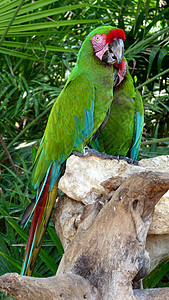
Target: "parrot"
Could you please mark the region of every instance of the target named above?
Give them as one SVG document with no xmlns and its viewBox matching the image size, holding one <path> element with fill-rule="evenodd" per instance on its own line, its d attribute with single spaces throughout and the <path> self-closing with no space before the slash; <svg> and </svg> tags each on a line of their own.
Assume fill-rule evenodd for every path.
<svg viewBox="0 0 169 300">
<path fill-rule="evenodd" d="M 95 148 L 94 149 L 112 156 L 122 157 L 130 162 L 127 158 L 131 158 L 131 162 L 136 162 L 138 155 L 140 147 L 143 129 L 144 121 L 144 110 L 143 105 L 142 98 L 138 90 L 134 86 L 132 77 L 129 71 L 127 62 L 124 57 L 120 64 L 115 63 L 113 68 L 117 68 L 117 70 L 114 88 L 113 97 L 113 101 L 110 108 L 110 111 L 102 124 L 91 140 L 91 148 Z"/>
<path fill-rule="evenodd" d="M 123 30 L 109 25 L 99 27 L 91 31 L 84 41 L 78 53 L 76 64 L 58 97 L 55 101 L 49 116 L 44 134 L 41 141 L 33 164 L 32 175 L 32 184 L 36 192 L 36 197 L 28 206 L 22 218 L 21 223 L 26 225 L 32 216 L 32 220 L 30 230 L 26 247 L 22 266 L 21 275 L 31 276 L 34 268 L 50 218 L 55 202 L 57 196 L 58 186 L 58 182 L 64 170 L 67 158 L 75 151 L 82 153 L 84 148 L 90 141 L 101 125 L 104 121 L 110 109 L 113 99 L 114 76 L 118 72 L 118 67 L 123 59 L 125 34 Z M 113 68 L 115 63 L 117 67 Z"/>
</svg>

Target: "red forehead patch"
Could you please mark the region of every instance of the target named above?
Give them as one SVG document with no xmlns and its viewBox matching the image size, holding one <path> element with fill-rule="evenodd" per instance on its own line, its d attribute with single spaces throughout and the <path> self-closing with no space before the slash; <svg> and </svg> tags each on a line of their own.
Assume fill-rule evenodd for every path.
<svg viewBox="0 0 169 300">
<path fill-rule="evenodd" d="M 110 31 L 106 36 L 106 43 L 110 43 L 114 41 L 115 39 L 120 38 L 123 40 L 124 43 L 125 38 L 125 34 L 123 30 L 121 29 L 114 29 Z"/>
</svg>

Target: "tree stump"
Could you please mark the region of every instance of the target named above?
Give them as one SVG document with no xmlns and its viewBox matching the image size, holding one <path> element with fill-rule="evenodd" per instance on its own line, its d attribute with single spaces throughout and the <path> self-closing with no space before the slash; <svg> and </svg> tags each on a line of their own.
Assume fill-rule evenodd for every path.
<svg viewBox="0 0 169 300">
<path fill-rule="evenodd" d="M 149 255 L 145 248 L 147 235 L 153 216 L 154 208 L 157 202 L 169 188 L 169 173 L 155 172 L 148 171 L 135 174 L 126 178 L 116 176 L 108 179 L 101 184 L 104 190 L 101 196 L 87 206 L 69 198 L 65 200 L 64 195 L 59 199 L 54 216 L 54 222 L 58 228 L 58 222 L 62 209 L 64 209 L 64 201 L 70 202 L 71 211 L 73 212 L 71 221 L 75 229 L 75 233 L 66 244 L 65 251 L 57 272 L 56 276 L 48 278 L 40 278 L 24 277 L 17 274 L 6 274 L 0 277 L 0 285 L 3 292 L 7 292 L 19 299 L 67 299 L 71 300 L 91 299 L 113 300 L 144 299 L 168 299 L 169 295 L 169 289 L 133 290 L 133 281 L 138 281 L 149 273 L 150 264 Z M 65 239 L 60 225 L 59 232 L 61 240 Z M 73 232 L 70 225 L 70 237 Z M 79 219 L 78 217 L 79 210 L 81 214 Z M 67 224 L 68 229 L 70 224 Z"/>
</svg>

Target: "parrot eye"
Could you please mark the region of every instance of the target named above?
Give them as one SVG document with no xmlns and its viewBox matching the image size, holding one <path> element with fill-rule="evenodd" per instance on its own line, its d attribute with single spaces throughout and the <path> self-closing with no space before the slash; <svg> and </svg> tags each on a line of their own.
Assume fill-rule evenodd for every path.
<svg viewBox="0 0 169 300">
<path fill-rule="evenodd" d="M 100 41 L 100 37 L 98 36 L 96 36 L 95 39 L 97 42 Z"/>
</svg>

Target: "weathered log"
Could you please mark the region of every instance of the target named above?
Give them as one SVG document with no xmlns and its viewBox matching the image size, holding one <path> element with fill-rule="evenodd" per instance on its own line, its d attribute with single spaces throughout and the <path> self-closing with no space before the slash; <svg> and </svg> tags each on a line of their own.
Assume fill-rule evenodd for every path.
<svg viewBox="0 0 169 300">
<path fill-rule="evenodd" d="M 169 298 L 169 288 L 156 288 L 154 289 L 138 290 L 134 290 L 134 294 L 136 299 L 139 300 L 168 300 Z"/>
<path fill-rule="evenodd" d="M 149 255 L 145 248 L 147 235 L 152 219 L 155 204 L 169 188 L 169 174 L 162 172 L 156 172 L 157 166 L 152 167 L 154 172 L 142 172 L 145 167 L 129 166 L 126 162 L 108 161 L 102 162 L 102 168 L 106 169 L 105 176 L 100 172 L 98 173 L 98 159 L 93 158 L 96 163 L 92 176 L 94 177 L 97 172 L 99 179 L 91 177 L 91 173 L 87 175 L 94 181 L 86 183 L 85 178 L 81 185 L 84 189 L 84 193 L 82 194 L 77 182 L 72 179 L 75 185 L 74 189 L 69 187 L 71 194 L 75 196 L 79 193 L 78 202 L 64 195 L 58 199 L 54 217 L 54 221 L 56 228 L 65 248 L 65 252 L 56 275 L 49 278 L 38 278 L 24 277 L 17 274 L 6 274 L 0 277 L 0 286 L 3 292 L 9 293 L 18 299 L 61 299 L 78 300 L 82 299 L 97 300 L 120 300 L 137 299 L 142 300 L 153 299 L 168 299 L 169 289 L 133 290 L 133 280 L 138 280 L 146 275 L 149 271 L 150 264 Z M 156 253 L 152 255 L 154 266 L 160 261 L 162 255 L 167 258 L 167 242 L 165 248 L 162 252 L 157 237 L 154 241 L 155 236 L 151 232 L 151 237 L 153 241 L 159 248 L 159 255 Z M 85 165 L 84 169 L 87 169 L 85 163 L 90 164 L 91 158 L 75 158 L 70 159 L 80 160 Z M 147 247 L 152 253 L 155 252 L 150 239 Z M 160 232 L 157 222 L 155 226 L 156 233 Z M 166 158 L 168 163 L 169 159 L 164 157 L 163 160 L 166 166 Z M 118 175 L 112 176 L 118 168 Z M 82 171 L 80 174 L 80 181 L 84 175 Z M 114 170 L 110 170 L 113 164 L 115 166 Z M 167 224 L 166 217 L 163 223 Z M 68 173 L 68 180 L 70 176 L 69 170 Z M 93 184 L 92 188 L 88 185 Z M 165 235 L 166 241 L 169 240 Z"/>
<path fill-rule="evenodd" d="M 147 236 L 146 245 L 146 249 L 149 253 L 150 257 L 150 271 L 151 271 L 159 264 L 166 259 L 169 258 L 169 235 L 157 234 L 159 235 L 149 235 Z M 169 214 L 169 211 L 168 212 Z"/>
<path fill-rule="evenodd" d="M 90 283 L 80 276 L 71 274 L 67 275 L 57 276 L 46 278 L 39 278 L 25 277 L 21 276 L 16 273 L 9 273 L 1 276 L 0 280 L 0 284 L 3 288 L 4 293 L 12 293 L 16 300 L 22 299 L 25 300 L 62 300 L 100 300 L 102 299 L 95 288 L 90 285 Z M 168 300 L 169 292 L 169 288 L 159 288 L 157 289 L 134 290 L 134 295 L 136 300 Z M 131 298 L 118 298 L 118 300 L 133 299 Z"/>
<path fill-rule="evenodd" d="M 87 279 L 93 286 L 97 287 L 102 299 L 134 299 L 132 287 L 132 281 L 137 275 L 137 280 L 145 276 L 149 270 L 149 261 L 148 254 L 145 249 L 146 239 L 148 230 L 151 223 L 155 204 L 169 188 L 169 174 L 148 172 L 134 175 L 125 180 L 123 184 L 115 191 L 111 199 L 101 210 L 91 225 L 87 230 L 80 229 L 72 241 L 67 247 L 57 273 L 59 275 L 69 273 L 77 274 Z M 109 179 L 109 186 L 111 184 Z"/>
<path fill-rule="evenodd" d="M 81 215 L 81 219 L 74 218 L 74 226 L 77 227 L 72 241 L 68 244 L 57 273 L 53 278 L 37 278 L 25 277 L 15 274 L 7 274 L 0 277 L 0 285 L 3 291 L 9 292 L 18 299 L 67 299 L 71 300 L 80 299 L 124 300 L 131 299 L 159 299 L 159 298 L 151 298 L 159 291 L 135 290 L 133 294 L 132 282 L 134 278 L 140 279 L 148 273 L 149 269 L 149 256 L 145 248 L 147 233 L 153 217 L 154 206 L 161 197 L 169 188 L 169 174 L 154 172 L 145 172 L 133 175 L 127 179 L 114 178 L 110 179 L 104 184 L 108 192 L 104 192 L 102 196 L 96 202 L 85 208 Z M 169 289 L 159 290 L 160 298 L 164 300 Z M 75 211 L 76 216 L 79 214 Z"/>
<path fill-rule="evenodd" d="M 27 300 L 62 300 L 60 299 L 69 300 L 100 300 L 102 299 L 95 288 L 90 285 L 85 279 L 80 276 L 76 275 L 67 275 L 57 276 L 45 278 L 39 278 L 25 277 L 21 276 L 16 273 L 9 273 L 1 276 L 0 281 L 0 285 L 3 286 L 2 292 L 6 293 L 12 293 L 15 297 L 16 300 L 22 299 Z M 169 288 L 157 288 L 159 289 L 134 290 L 134 295 L 136 300 L 168 300 L 169 292 Z M 120 297 L 119 300 L 125 300 Z M 130 298 L 125 298 L 126 299 Z"/>
<path fill-rule="evenodd" d="M 10 273 L 4 275 L 0 277 L 0 286 L 2 286 L 2 292 L 9 293 L 13 295 L 16 299 L 31 300 L 52 300 L 56 299 L 73 300 L 86 299 L 95 300 L 99 300 L 101 299 L 98 293 L 97 289 L 90 285 L 90 283 L 80 276 L 73 274 L 65 274 L 60 276 L 56 276 L 45 278 L 37 278 L 22 276 L 15 273 Z"/>
<path fill-rule="evenodd" d="M 63 244 L 64 248 L 66 248 L 70 242 L 81 228 L 89 226 L 94 221 L 95 216 L 107 200 L 111 197 L 114 192 L 126 178 L 134 174 L 147 171 L 160 172 L 168 173 L 169 167 L 169 156 L 161 156 L 149 159 L 144 159 L 139 162 L 139 166 L 129 164 L 122 160 L 107 160 L 92 156 L 87 158 L 80 158 L 76 156 L 71 156 L 68 160 L 65 174 L 59 183 L 60 188 L 70 197 L 64 196 L 62 197 L 57 204 L 54 221 L 56 230 Z M 169 257 L 169 190 L 160 200 L 155 207 L 154 217 L 148 233 L 146 244 L 146 247 L 150 255 L 150 270 L 154 269 L 160 262 Z"/>
</svg>

